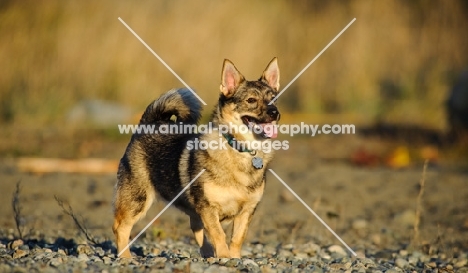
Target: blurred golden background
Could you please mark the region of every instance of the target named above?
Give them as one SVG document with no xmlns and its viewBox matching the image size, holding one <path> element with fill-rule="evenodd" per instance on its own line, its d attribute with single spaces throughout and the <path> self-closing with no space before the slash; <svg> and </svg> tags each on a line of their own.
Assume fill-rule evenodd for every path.
<svg viewBox="0 0 468 273">
<path fill-rule="evenodd" d="M 62 236 L 56 229 L 75 226 L 54 201 L 56 194 L 90 219 L 92 231 L 111 239 L 111 200 L 118 162 L 132 136 L 119 133 L 117 124 L 136 124 L 148 104 L 168 90 L 183 86 L 117 18 L 120 17 L 191 87 L 207 102 L 203 122 L 207 122 L 218 97 L 222 63 L 225 58 L 231 59 L 247 79 L 257 79 L 272 57 L 278 57 L 281 74 L 281 86 L 285 87 L 352 19 L 357 19 L 287 90 L 278 100 L 282 123 L 337 124 L 356 124 L 357 135 L 330 135 L 291 137 L 280 135 L 279 140 L 288 140 L 290 149 L 278 151 L 271 167 L 353 247 L 363 245 L 373 249 L 382 249 L 396 243 L 400 247 L 408 244 L 413 229 L 417 230 L 420 221 L 418 201 L 426 212 L 421 223 L 421 245 L 436 245 L 450 257 L 467 248 L 468 216 L 466 212 L 468 196 L 467 180 L 468 166 L 468 0 L 311 1 L 307 0 L 285 1 L 208 1 L 157 0 L 153 1 L 0 0 L 0 191 L 8 195 L 14 191 L 16 182 L 24 181 L 24 201 L 29 228 Z M 283 187 L 274 176 L 270 176 L 263 203 L 253 220 L 250 242 L 255 238 L 285 242 L 304 240 L 329 243 L 334 239 Z M 185 215 L 170 211 L 152 229 L 153 234 L 186 234 L 188 225 Z M 458 90 L 451 98 L 457 119 L 464 122 L 465 139 L 451 138 L 446 106 L 452 90 Z M 0 209 L 0 227 L 13 228 L 11 207 L 3 205 Z M 133 231 L 137 232 L 165 206 L 160 202 Z M 355 223 L 362 226 L 362 219 L 366 220 L 364 229 L 354 230 Z M 424 189 L 425 170 L 427 165 L 427 183 Z"/>
<path fill-rule="evenodd" d="M 266 2 L 254 1 L 61 1 L 3 0 L 0 5 L 0 59 L 3 68 L 0 74 L 0 123 L 3 127 L 0 154 L 5 156 L 45 154 L 44 144 L 58 135 L 64 135 L 67 127 L 80 128 L 81 134 L 69 133 L 68 138 L 86 138 L 93 122 L 93 117 L 83 118 L 83 113 L 96 106 L 95 116 L 111 116 L 108 123 L 105 119 L 92 128 L 112 127 L 112 132 L 102 133 L 107 137 L 119 138 L 113 117 L 126 122 L 135 122 L 150 102 L 169 89 L 183 86 L 116 18 L 121 17 L 157 53 L 207 102 L 206 113 L 210 112 L 217 99 L 221 67 L 224 58 L 231 59 L 248 79 L 256 79 L 272 57 L 278 56 L 281 72 L 281 83 L 283 87 L 339 33 L 354 17 L 358 20 L 278 99 L 285 122 L 336 123 L 354 123 L 358 126 L 369 126 L 378 122 L 415 125 L 441 131 L 447 131 L 445 103 L 451 87 L 468 63 L 468 5 L 463 1 L 270 1 Z M 62 145 L 60 156 L 76 155 L 75 139 Z"/>
</svg>

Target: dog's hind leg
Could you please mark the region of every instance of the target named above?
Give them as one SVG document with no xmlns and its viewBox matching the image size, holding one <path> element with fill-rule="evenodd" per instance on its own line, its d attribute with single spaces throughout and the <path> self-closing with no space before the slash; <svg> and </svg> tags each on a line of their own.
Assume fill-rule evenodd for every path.
<svg viewBox="0 0 468 273">
<path fill-rule="evenodd" d="M 190 226 L 194 234 L 195 238 L 196 241 L 200 248 L 200 253 L 203 258 L 214 257 L 214 251 L 213 247 L 208 240 L 205 234 L 204 235 L 203 223 L 200 217 L 198 216 L 191 216 L 190 219 Z"/>
<path fill-rule="evenodd" d="M 117 250 L 120 257 L 127 258 L 131 258 L 130 247 L 128 245 L 131 231 L 133 226 L 138 220 L 144 216 L 154 200 L 154 193 L 153 189 L 148 189 L 145 191 L 136 192 L 129 186 L 127 187 L 123 186 L 117 188 L 115 195 L 114 206 L 114 216 L 113 231 L 116 238 Z"/>
</svg>

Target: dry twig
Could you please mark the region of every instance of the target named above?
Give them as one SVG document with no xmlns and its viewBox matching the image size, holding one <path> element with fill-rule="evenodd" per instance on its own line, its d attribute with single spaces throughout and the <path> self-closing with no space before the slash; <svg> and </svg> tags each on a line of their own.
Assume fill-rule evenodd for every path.
<svg viewBox="0 0 468 273">
<path fill-rule="evenodd" d="M 21 213 L 22 208 L 20 204 L 20 195 L 21 189 L 20 184 L 21 186 L 21 181 L 16 182 L 16 189 L 13 194 L 12 203 L 12 207 L 14 214 L 14 218 L 17 231 L 18 231 L 19 239 L 23 239 L 23 233 L 24 229 L 23 225 L 23 221 Z"/>
<path fill-rule="evenodd" d="M 70 216 L 73 220 L 76 226 L 85 236 L 88 241 L 95 245 L 99 245 L 99 243 L 89 232 L 85 225 L 84 225 L 82 217 L 81 216 L 81 221 L 78 217 L 74 212 L 70 204 L 68 203 L 64 204 L 66 203 L 55 195 L 54 197 L 58 204 L 62 209 L 65 214 Z"/>
<path fill-rule="evenodd" d="M 417 198 L 416 216 L 415 218 L 414 229 L 413 246 L 419 245 L 419 235 L 420 235 L 419 231 L 419 227 L 422 213 L 423 207 L 422 201 L 424 192 L 425 184 L 426 173 L 428 162 L 428 160 L 425 160 L 422 176 L 419 183 L 420 189 L 419 187 L 419 192 Z"/>
</svg>

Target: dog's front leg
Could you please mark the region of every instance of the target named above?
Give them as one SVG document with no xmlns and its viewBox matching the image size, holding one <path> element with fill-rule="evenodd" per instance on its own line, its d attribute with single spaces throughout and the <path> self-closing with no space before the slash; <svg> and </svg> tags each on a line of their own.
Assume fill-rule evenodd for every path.
<svg viewBox="0 0 468 273">
<path fill-rule="evenodd" d="M 200 253 L 203 258 L 215 257 L 214 256 L 214 252 L 213 247 L 208 240 L 205 234 L 204 233 L 203 227 L 203 223 L 200 217 L 198 215 L 196 216 L 191 216 L 190 219 L 190 225 L 193 232 L 196 240 L 200 248 Z"/>
<path fill-rule="evenodd" d="M 221 258 L 230 258 L 229 250 L 226 241 L 226 237 L 223 229 L 220 222 L 219 216 L 215 208 L 205 208 L 202 213 L 200 213 L 201 218 L 203 222 L 204 228 L 205 229 L 209 239 L 214 246 L 216 257 Z"/>
<path fill-rule="evenodd" d="M 233 221 L 231 242 L 229 247 L 230 253 L 231 258 L 241 258 L 241 251 L 242 245 L 245 239 L 249 225 L 255 210 L 255 206 L 254 208 L 242 211 L 240 214 L 235 217 Z"/>
</svg>

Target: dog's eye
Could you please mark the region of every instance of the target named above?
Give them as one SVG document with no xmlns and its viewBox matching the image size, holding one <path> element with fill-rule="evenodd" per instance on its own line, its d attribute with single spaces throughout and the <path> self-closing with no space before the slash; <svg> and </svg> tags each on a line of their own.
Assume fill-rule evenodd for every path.
<svg viewBox="0 0 468 273">
<path fill-rule="evenodd" d="M 250 98 L 248 99 L 247 100 L 248 103 L 253 103 L 257 102 L 257 99 L 253 98 Z"/>
</svg>

